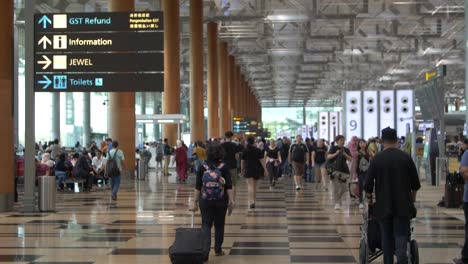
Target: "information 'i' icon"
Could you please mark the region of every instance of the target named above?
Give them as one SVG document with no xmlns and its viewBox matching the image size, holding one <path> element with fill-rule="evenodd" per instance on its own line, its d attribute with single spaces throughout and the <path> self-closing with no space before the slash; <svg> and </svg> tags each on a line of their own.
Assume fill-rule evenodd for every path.
<svg viewBox="0 0 468 264">
<path fill-rule="evenodd" d="M 53 45 L 54 49 L 67 49 L 67 36 L 65 35 L 54 35 L 53 38 Z"/>
</svg>

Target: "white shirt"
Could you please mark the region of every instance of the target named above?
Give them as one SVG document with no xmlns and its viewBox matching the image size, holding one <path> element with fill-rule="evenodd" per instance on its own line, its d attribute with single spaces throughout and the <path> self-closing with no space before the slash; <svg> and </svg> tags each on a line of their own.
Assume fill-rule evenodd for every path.
<svg viewBox="0 0 468 264">
<path fill-rule="evenodd" d="M 97 156 L 92 159 L 92 165 L 95 169 L 100 170 L 100 169 L 104 169 L 106 162 L 107 161 L 106 158 L 105 158 L 101 156 L 101 157 L 99 160 Z"/>
</svg>

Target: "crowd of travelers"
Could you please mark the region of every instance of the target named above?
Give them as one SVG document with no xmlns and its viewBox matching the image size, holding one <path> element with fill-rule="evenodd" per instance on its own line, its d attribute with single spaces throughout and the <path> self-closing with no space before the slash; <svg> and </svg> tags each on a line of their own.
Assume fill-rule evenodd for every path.
<svg viewBox="0 0 468 264">
<path fill-rule="evenodd" d="M 97 189 L 95 187 L 100 181 L 106 189 L 111 189 L 111 200 L 117 200 L 117 195 L 120 185 L 121 174 L 126 170 L 124 161 L 125 157 L 123 151 L 119 149 L 119 142 L 108 137 L 106 140 L 101 142 L 99 148 L 95 141 L 90 143 L 88 148 L 83 148 L 79 142 L 76 143 L 74 148 L 68 149 L 60 144 L 59 139 L 43 144 L 40 142 L 35 145 L 36 153 L 36 186 L 39 177 L 48 176 L 56 176 L 56 189 L 61 192 L 74 189 L 75 183 L 82 183 L 84 192 L 93 192 Z M 16 154 L 18 162 L 24 163 L 23 158 L 23 149 L 17 148 Z"/>
<path fill-rule="evenodd" d="M 228 131 L 223 139 L 212 139 L 206 143 L 198 142 L 187 148 L 188 153 L 187 157 L 194 160 L 196 180 L 194 193 L 195 203 L 191 204 L 191 211 L 201 210 L 202 228 L 208 237 L 211 237 L 211 227 L 215 227 L 215 240 L 214 247 L 216 256 L 224 255 L 222 248 L 226 213 L 230 213 L 235 204 L 236 179 L 239 175 L 247 180 L 248 192 L 248 205 L 251 210 L 255 208 L 257 185 L 258 179 L 267 178 L 271 189 L 275 188 L 278 180 L 284 177 L 294 177 L 295 191 L 300 192 L 303 188 L 303 182 L 315 183 L 315 190 L 328 191 L 329 180 L 331 181 L 336 211 L 340 210 L 343 199 L 348 191 L 355 197 L 360 209 L 363 209 L 364 191 L 371 197 L 375 187 L 377 212 L 384 212 L 380 214 L 383 233 L 385 258 L 390 259 L 391 241 L 399 241 L 397 256 L 402 260 L 402 239 L 409 239 L 406 226 L 411 218 L 408 214 L 409 209 L 415 200 L 416 192 L 420 187 L 418 175 L 411 157 L 400 149 L 402 139 L 397 139 L 395 130 L 388 128 L 390 132 L 383 131 L 384 139 L 374 138 L 367 141 L 353 136 L 345 147 L 345 136 L 337 135 L 335 141 L 330 143 L 322 139 L 306 138 L 304 142 L 301 135 L 296 135 L 294 142 L 287 137 L 267 140 L 259 137 L 237 138 L 233 138 L 232 132 Z M 394 223 L 400 223 L 406 225 L 394 232 L 389 227 Z M 392 172 L 398 172 L 401 176 L 391 177 Z M 394 205 L 388 203 L 394 200 L 399 203 Z M 376 164 L 372 167 L 372 159 L 376 159 Z M 382 187 L 383 178 L 387 183 Z M 388 210 L 381 207 L 397 208 Z M 391 181 L 398 178 L 397 183 Z"/>
<path fill-rule="evenodd" d="M 171 147 L 167 139 L 145 144 L 136 149 L 136 160 L 142 160 L 147 164 L 154 158 L 157 175 L 168 176 L 170 164 L 175 165 L 178 183 L 185 184 L 191 173 L 195 175 L 194 203 L 190 205 L 192 211 L 200 209 L 202 220 L 202 228 L 209 238 L 213 224 L 215 228 L 215 254 L 219 256 L 224 255 L 223 248 L 225 217 L 231 213 L 235 205 L 236 187 L 239 177 L 246 178 L 248 189 L 248 207 L 253 210 L 256 206 L 256 199 L 258 180 L 266 178 L 271 189 L 275 189 L 279 180 L 292 177 L 296 193 L 304 189 L 304 182 L 313 183 L 309 189 L 314 190 L 328 191 L 331 183 L 333 192 L 334 208 L 340 210 L 347 193 L 354 197 L 354 202 L 362 210 L 365 191 L 369 200 L 375 199 L 376 214 L 379 218 L 383 237 L 384 256 L 388 261 L 395 252 L 399 260 L 404 258 L 403 242 L 408 238 L 409 222 L 412 217 L 416 193 L 420 186 L 416 168 L 410 156 L 400 149 L 404 139 L 396 139 L 396 130 L 387 128 L 382 131 L 382 139 L 376 138 L 366 140 L 352 137 L 347 144 L 344 136 L 339 135 L 330 143 L 323 139 L 305 138 L 298 134 L 293 140 L 286 137 L 268 140 L 260 137 L 234 138 L 232 131 L 227 131 L 223 138 L 214 138 L 205 142 L 199 141 L 191 143 L 188 147 L 183 141 L 178 140 L 175 147 Z M 126 171 L 124 153 L 118 147 L 118 142 L 108 139 L 98 145 L 94 142 L 84 149 L 78 141 L 74 149 L 66 151 L 57 139 L 45 145 L 37 144 L 36 176 L 55 175 L 57 180 L 57 190 L 67 189 L 67 181 L 73 181 L 78 178 L 84 181 L 85 191 L 93 191 L 96 179 L 101 178 L 106 184 L 110 180 L 112 192 L 111 199 L 116 200 L 122 171 Z M 395 231 L 392 227 L 396 224 L 400 227 Z"/>
</svg>

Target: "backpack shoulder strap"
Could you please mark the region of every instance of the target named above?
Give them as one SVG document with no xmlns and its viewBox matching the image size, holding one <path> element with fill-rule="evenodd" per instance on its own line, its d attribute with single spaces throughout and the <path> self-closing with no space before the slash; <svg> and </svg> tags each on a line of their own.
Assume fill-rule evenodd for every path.
<svg viewBox="0 0 468 264">
<path fill-rule="evenodd" d="M 220 163 L 217 168 L 219 169 L 223 168 L 225 164 L 224 163 Z"/>
</svg>

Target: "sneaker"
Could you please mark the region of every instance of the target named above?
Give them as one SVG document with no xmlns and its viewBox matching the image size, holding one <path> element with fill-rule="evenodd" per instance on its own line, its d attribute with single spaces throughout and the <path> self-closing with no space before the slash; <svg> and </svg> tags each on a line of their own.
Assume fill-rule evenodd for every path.
<svg viewBox="0 0 468 264">
<path fill-rule="evenodd" d="M 224 251 L 221 250 L 221 251 L 215 253 L 215 256 L 220 257 L 220 256 L 224 256 Z"/>
<path fill-rule="evenodd" d="M 116 195 L 112 195 L 111 198 L 114 202 L 115 201 L 117 200 L 117 196 Z"/>
<path fill-rule="evenodd" d="M 299 185 L 296 186 L 296 191 L 297 191 L 301 190 L 301 186 Z"/>
<path fill-rule="evenodd" d="M 364 207 L 363 203 L 360 203 L 359 205 L 359 209 L 363 209 Z"/>
<path fill-rule="evenodd" d="M 250 209 L 254 209 L 255 207 L 255 203 L 251 203 L 253 204 L 250 204 Z"/>
<path fill-rule="evenodd" d="M 340 210 L 341 208 L 340 204 L 338 203 L 336 203 L 334 209 L 336 210 Z"/>
<path fill-rule="evenodd" d="M 272 186 L 273 187 L 275 187 L 276 183 L 277 182 L 273 181 Z"/>
</svg>

